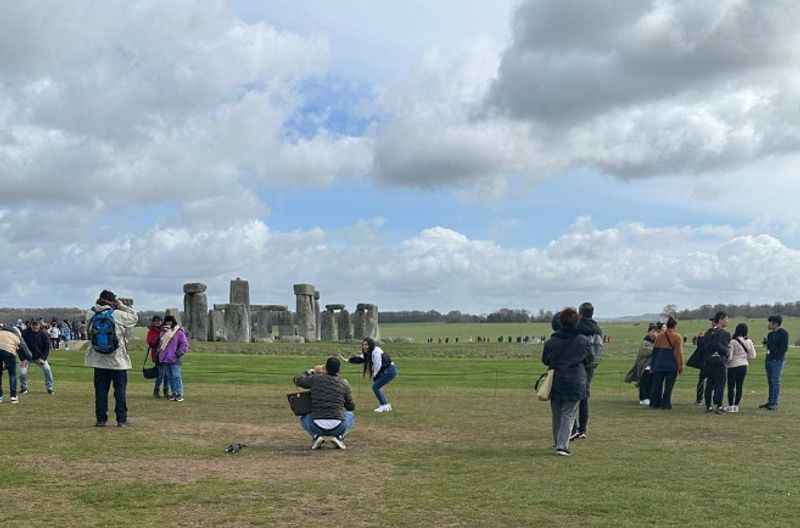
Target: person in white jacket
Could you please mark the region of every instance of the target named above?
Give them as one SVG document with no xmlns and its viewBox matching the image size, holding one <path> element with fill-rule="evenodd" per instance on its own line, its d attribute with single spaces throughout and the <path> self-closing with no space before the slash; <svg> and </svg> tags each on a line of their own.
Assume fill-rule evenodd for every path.
<svg viewBox="0 0 800 528">
<path fill-rule="evenodd" d="M 748 326 L 741 322 L 736 328 L 733 336 L 730 342 L 728 359 L 726 363 L 727 369 L 727 390 L 728 404 L 727 411 L 735 413 L 739 412 L 739 408 L 743 392 L 743 385 L 747 372 L 749 361 L 756 358 L 756 350 L 752 341 L 748 336 Z"/>
<path fill-rule="evenodd" d="M 380 405 L 374 411 L 378 413 L 391 412 L 393 409 L 382 388 L 397 377 L 398 372 L 395 364 L 389 355 L 380 348 L 372 338 L 368 337 L 363 339 L 361 345 L 362 355 L 353 356 L 346 360 L 342 357 L 341 359 L 347 361 L 352 364 L 363 364 L 363 374 L 366 376 L 369 372 L 373 382 L 372 389 Z"/>
</svg>

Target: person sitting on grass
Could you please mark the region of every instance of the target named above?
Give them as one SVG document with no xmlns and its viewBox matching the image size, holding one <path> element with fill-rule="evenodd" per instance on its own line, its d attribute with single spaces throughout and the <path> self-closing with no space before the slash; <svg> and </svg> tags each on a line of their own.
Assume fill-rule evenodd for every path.
<svg viewBox="0 0 800 528">
<path fill-rule="evenodd" d="M 353 427 L 355 420 L 355 404 L 353 400 L 349 384 L 338 376 L 341 366 L 340 360 L 334 357 L 329 357 L 326 362 L 324 369 L 314 369 L 294 378 L 294 382 L 296 386 L 311 390 L 311 412 L 300 417 L 301 426 L 311 436 L 313 441 L 311 449 L 317 449 L 321 447 L 326 439 L 330 439 L 338 449 L 346 449 L 343 439 Z"/>
<path fill-rule="evenodd" d="M 165 367 L 168 381 L 172 395 L 168 398 L 172 401 L 180 402 L 184 401 L 184 396 L 181 367 L 183 357 L 189 349 L 189 341 L 185 331 L 178 323 L 175 317 L 168 314 L 164 319 L 158 345 L 158 357 L 159 365 Z"/>
<path fill-rule="evenodd" d="M 368 337 L 363 339 L 361 345 L 362 355 L 358 356 L 353 356 L 346 360 L 352 364 L 363 364 L 363 376 L 369 372 L 373 381 L 372 389 L 380 405 L 373 411 L 378 413 L 391 412 L 393 408 L 386 398 L 383 387 L 388 384 L 397 377 L 398 372 L 395 364 L 391 359 L 391 357 L 378 346 L 373 338 Z M 344 360 L 344 358 L 340 356 L 340 359 Z"/>
<path fill-rule="evenodd" d="M 553 438 L 556 455 L 569 456 L 570 435 L 575 419 L 579 401 L 586 397 L 587 385 L 587 367 L 592 365 L 593 360 L 590 339 L 577 331 L 578 313 L 574 308 L 565 308 L 559 315 L 559 328 L 545 344 L 542 356 L 542 362 L 555 371 L 550 396 Z"/>
</svg>

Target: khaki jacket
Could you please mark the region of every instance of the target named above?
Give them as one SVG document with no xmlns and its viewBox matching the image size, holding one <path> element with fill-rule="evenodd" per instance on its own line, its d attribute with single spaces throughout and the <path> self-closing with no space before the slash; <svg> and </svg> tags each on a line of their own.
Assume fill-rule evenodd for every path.
<svg viewBox="0 0 800 528">
<path fill-rule="evenodd" d="M 7 352 L 22 360 L 31 360 L 32 357 L 26 344 L 16 329 L 2 329 L 0 332 L 0 350 Z"/>
<path fill-rule="evenodd" d="M 115 370 L 130 370 L 132 367 L 131 360 L 127 348 L 127 343 L 125 337 L 125 330 L 135 326 L 138 321 L 138 314 L 130 307 L 123 305 L 119 308 L 114 310 L 113 314 L 116 334 L 119 342 L 119 346 L 116 351 L 110 354 L 101 354 L 95 351 L 89 341 L 85 357 L 85 367 Z M 103 306 L 95 306 L 87 312 L 87 323 L 95 313 L 110 308 Z"/>
</svg>

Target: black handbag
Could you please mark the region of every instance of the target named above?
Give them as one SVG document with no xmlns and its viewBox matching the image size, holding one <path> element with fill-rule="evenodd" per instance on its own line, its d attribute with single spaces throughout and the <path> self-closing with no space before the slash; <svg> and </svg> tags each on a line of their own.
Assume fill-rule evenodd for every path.
<svg viewBox="0 0 800 528">
<path fill-rule="evenodd" d="M 311 412 L 311 391 L 299 391 L 287 394 L 289 405 L 293 413 L 297 416 L 303 416 Z"/>
<path fill-rule="evenodd" d="M 148 357 L 150 356 L 150 352 L 148 349 L 145 354 L 142 370 L 143 375 L 144 379 L 156 379 L 158 376 L 158 367 L 154 365 L 153 367 L 146 367 Z"/>
</svg>

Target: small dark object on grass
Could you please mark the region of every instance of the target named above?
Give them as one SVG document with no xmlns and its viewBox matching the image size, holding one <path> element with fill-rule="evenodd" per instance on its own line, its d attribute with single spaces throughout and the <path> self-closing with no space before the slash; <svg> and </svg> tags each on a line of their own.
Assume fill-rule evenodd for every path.
<svg viewBox="0 0 800 528">
<path fill-rule="evenodd" d="M 241 450 L 243 448 L 247 447 L 247 444 L 234 443 L 232 444 L 231 444 L 225 448 L 224 452 L 230 454 L 238 454 Z"/>
</svg>

